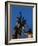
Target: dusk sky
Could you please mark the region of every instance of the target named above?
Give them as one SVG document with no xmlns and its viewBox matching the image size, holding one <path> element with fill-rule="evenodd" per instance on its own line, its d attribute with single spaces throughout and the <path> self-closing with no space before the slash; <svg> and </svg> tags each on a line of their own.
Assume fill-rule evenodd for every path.
<svg viewBox="0 0 38 46">
<path fill-rule="evenodd" d="M 30 29 L 32 26 L 32 7 L 28 7 L 22 6 L 12 5 L 10 9 L 11 15 L 10 13 L 11 17 L 11 28 L 13 29 L 16 24 L 16 16 L 20 16 L 19 12 L 21 12 L 23 17 L 25 17 L 23 18 L 27 20 L 26 21 Z M 12 31 L 13 31 L 13 30 L 12 29 Z"/>
</svg>

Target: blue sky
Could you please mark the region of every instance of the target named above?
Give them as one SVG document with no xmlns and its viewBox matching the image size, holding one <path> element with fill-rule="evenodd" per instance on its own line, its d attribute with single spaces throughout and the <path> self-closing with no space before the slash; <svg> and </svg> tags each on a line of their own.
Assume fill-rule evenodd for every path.
<svg viewBox="0 0 38 46">
<path fill-rule="evenodd" d="M 15 5 L 12 5 L 10 9 L 11 15 L 10 13 L 11 17 L 11 28 L 13 29 L 16 23 L 16 16 L 17 16 L 21 15 L 18 13 L 21 12 L 23 17 L 24 17 L 25 20 L 26 18 L 27 23 L 30 28 L 32 27 L 32 7 L 28 7 Z"/>
</svg>

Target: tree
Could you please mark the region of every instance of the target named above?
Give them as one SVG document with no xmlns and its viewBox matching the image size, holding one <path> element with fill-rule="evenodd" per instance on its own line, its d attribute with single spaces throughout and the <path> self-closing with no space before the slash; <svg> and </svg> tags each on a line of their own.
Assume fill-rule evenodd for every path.
<svg viewBox="0 0 38 46">
<path fill-rule="evenodd" d="M 14 28 L 15 32 L 15 38 L 18 38 L 18 35 L 21 35 L 21 33 L 25 27 L 26 23 L 26 19 L 25 21 L 24 17 L 22 17 L 22 13 L 20 12 L 18 13 L 21 15 L 16 17 L 17 21 L 16 24 Z"/>
</svg>

